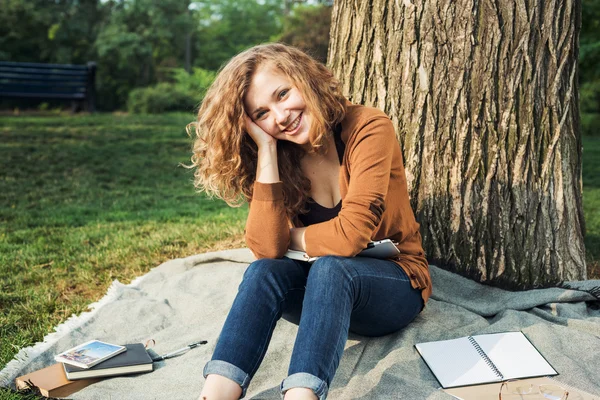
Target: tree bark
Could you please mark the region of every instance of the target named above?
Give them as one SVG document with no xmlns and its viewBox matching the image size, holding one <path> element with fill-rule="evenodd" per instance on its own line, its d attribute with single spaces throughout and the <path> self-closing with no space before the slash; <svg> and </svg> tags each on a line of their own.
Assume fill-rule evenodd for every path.
<svg viewBox="0 0 600 400">
<path fill-rule="evenodd" d="M 385 111 L 393 120 L 403 152 L 412 206 L 420 223 L 425 249 L 431 263 L 480 281 L 508 288 L 527 288 L 553 285 L 561 281 L 586 279 L 581 171 L 581 151 L 577 75 L 581 5 L 575 0 L 336 0 L 334 4 L 328 63 L 342 84 L 344 91 L 353 102 L 375 106 Z"/>
</svg>

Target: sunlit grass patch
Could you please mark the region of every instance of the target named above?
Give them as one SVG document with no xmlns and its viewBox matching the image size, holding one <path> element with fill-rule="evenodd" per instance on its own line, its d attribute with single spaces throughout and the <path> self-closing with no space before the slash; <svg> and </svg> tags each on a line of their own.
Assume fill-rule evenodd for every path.
<svg viewBox="0 0 600 400">
<path fill-rule="evenodd" d="M 100 114 L 68 117 L 0 117 L 0 291 L 0 369 L 21 349 L 33 344 L 72 314 L 83 312 L 90 303 L 102 297 L 114 279 L 127 283 L 167 260 L 213 250 L 243 246 L 242 235 L 247 207 L 232 209 L 222 202 L 208 199 L 194 190 L 192 172 L 179 164 L 189 162 L 191 140 L 185 132 L 185 125 L 194 119 L 193 115 L 177 114 L 150 116 L 121 116 Z"/>
</svg>

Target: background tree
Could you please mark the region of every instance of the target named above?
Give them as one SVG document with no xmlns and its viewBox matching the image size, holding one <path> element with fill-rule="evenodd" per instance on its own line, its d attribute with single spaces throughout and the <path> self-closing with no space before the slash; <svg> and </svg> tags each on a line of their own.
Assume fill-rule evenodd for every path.
<svg viewBox="0 0 600 400">
<path fill-rule="evenodd" d="M 186 38 L 195 26 L 194 16 L 189 12 L 190 0 L 118 0 L 112 0 L 104 6 L 109 8 L 107 20 L 103 23 L 95 43 L 98 60 L 99 108 L 122 108 L 130 91 L 136 87 L 146 86 L 157 82 L 157 73 L 161 66 L 167 67 L 184 66 Z"/>
<path fill-rule="evenodd" d="M 277 41 L 297 47 L 312 55 L 316 59 L 324 63 L 327 61 L 327 54 L 329 42 L 329 34 L 331 23 L 331 15 L 332 5 L 327 4 L 307 5 L 302 4 L 296 6 L 293 10 L 283 18 L 283 31 L 279 37 L 275 38 Z"/>
<path fill-rule="evenodd" d="M 281 17 L 284 10 L 282 0 L 266 0 L 262 1 L 250 0 L 207 0 L 209 1 L 196 3 L 195 7 L 198 13 L 199 25 L 197 37 L 195 44 L 195 57 L 194 66 L 210 70 L 217 70 L 222 64 L 241 51 L 253 45 L 268 41 L 273 36 L 281 32 Z"/>
<path fill-rule="evenodd" d="M 100 0 L 57 0 L 53 1 L 39 0 L 0 0 L 0 60 L 32 62 L 61 63 L 84 63 L 94 58 L 93 44 L 97 33 L 98 21 L 102 21 L 105 16 L 104 10 Z"/>
<path fill-rule="evenodd" d="M 581 105 L 584 133 L 591 134 L 595 134 L 591 129 L 597 130 L 600 123 L 600 29 L 600 0 L 582 0 L 582 17 L 583 21 L 580 39 L 581 46 L 579 59 L 580 63 Z"/>
<path fill-rule="evenodd" d="M 420 222 L 427 254 L 431 262 L 484 282 L 521 288 L 553 284 L 562 280 L 583 279 L 586 275 L 583 236 L 584 229 L 581 186 L 581 150 L 577 77 L 578 38 L 581 20 L 580 3 L 560 0 L 531 1 L 433 0 L 412 1 L 378 0 L 363 2 L 339 0 L 334 5 L 328 61 L 353 101 L 380 107 L 392 117 L 402 146 L 413 207 Z"/>
</svg>

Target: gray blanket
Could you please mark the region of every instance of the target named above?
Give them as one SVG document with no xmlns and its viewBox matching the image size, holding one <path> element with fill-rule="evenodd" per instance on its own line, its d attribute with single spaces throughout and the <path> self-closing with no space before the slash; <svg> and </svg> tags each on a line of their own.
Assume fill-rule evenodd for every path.
<svg viewBox="0 0 600 400">
<path fill-rule="evenodd" d="M 571 282 L 563 288 L 510 292 L 482 285 L 432 266 L 431 271 L 434 284 L 433 296 L 419 317 L 404 330 L 381 338 L 367 338 L 351 335 L 329 393 L 329 399 L 449 399 L 414 348 L 414 343 L 454 338 L 475 334 L 522 330 L 559 373 L 560 381 L 600 395 L 600 303 L 598 297 L 599 281 Z M 75 399 L 197 399 L 203 381 L 201 370 L 210 357 L 244 271 L 252 257 L 248 250 L 240 249 L 205 254 L 168 261 L 127 286 L 115 281 L 104 298 L 91 306 L 91 311 L 73 317 L 60 326 L 41 343 L 21 351 L 0 373 L 0 385 L 14 385 L 14 377 L 52 364 L 54 354 L 91 339 L 99 339 L 114 343 L 144 342 L 151 338 L 155 340 L 154 351 L 162 354 L 202 339 L 209 343 L 182 356 L 156 363 L 154 372 L 135 376 L 106 379 L 71 395 Z M 258 399 L 279 399 L 278 384 L 285 378 L 297 327 L 283 319 L 278 324 L 265 359 L 249 388 L 247 398 Z"/>
</svg>

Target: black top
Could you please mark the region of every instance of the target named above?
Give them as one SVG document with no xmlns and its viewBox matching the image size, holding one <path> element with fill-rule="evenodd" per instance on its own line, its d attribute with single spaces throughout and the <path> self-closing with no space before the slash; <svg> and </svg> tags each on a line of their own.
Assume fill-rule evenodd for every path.
<svg viewBox="0 0 600 400">
<path fill-rule="evenodd" d="M 342 201 L 332 208 L 325 207 L 316 202 L 311 197 L 306 204 L 308 211 L 306 214 L 300 214 L 298 217 L 305 227 L 307 226 L 327 221 L 337 216 L 342 207 Z M 340 164 L 342 164 L 343 157 L 345 150 L 345 145 L 341 138 L 341 124 L 338 124 L 334 130 L 334 137 L 335 145 Z"/>
</svg>

